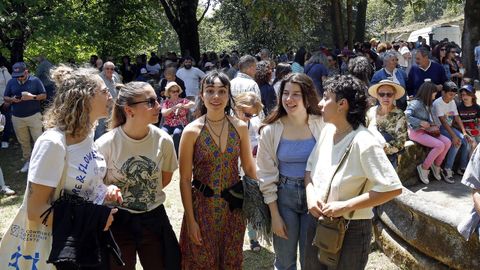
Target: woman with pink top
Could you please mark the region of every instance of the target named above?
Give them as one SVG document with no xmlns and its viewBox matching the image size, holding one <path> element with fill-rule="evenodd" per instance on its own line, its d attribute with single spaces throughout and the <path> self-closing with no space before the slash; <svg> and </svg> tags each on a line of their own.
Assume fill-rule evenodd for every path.
<svg viewBox="0 0 480 270">
<path fill-rule="evenodd" d="M 168 83 L 165 87 L 165 94 L 168 98 L 162 105 L 161 111 L 162 115 L 165 119 L 162 129 L 173 137 L 174 144 L 176 153 L 178 154 L 178 149 L 181 135 L 185 126 L 189 123 L 187 116 L 190 108 L 192 108 L 195 104 L 194 102 L 185 98 L 180 98 L 179 96 L 183 90 L 177 83 L 173 81 Z"/>
</svg>

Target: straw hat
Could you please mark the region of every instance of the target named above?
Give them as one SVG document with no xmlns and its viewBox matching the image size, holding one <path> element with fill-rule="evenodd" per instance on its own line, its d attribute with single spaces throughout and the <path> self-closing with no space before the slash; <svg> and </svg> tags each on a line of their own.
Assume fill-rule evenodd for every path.
<svg viewBox="0 0 480 270">
<path fill-rule="evenodd" d="M 170 82 L 168 82 L 165 87 L 165 95 L 169 97 L 170 97 L 170 93 L 169 93 L 171 88 L 175 86 L 179 89 L 179 93 L 180 95 L 183 91 L 182 89 L 176 82 L 172 81 Z"/>
<path fill-rule="evenodd" d="M 384 85 L 388 85 L 392 86 L 395 90 L 395 97 L 394 95 L 395 100 L 397 100 L 402 97 L 405 93 L 405 89 L 400 85 L 390 80 L 384 79 L 386 80 L 382 80 L 376 84 L 372 85 L 368 90 L 369 95 L 378 99 L 378 89 L 379 87 Z"/>
</svg>

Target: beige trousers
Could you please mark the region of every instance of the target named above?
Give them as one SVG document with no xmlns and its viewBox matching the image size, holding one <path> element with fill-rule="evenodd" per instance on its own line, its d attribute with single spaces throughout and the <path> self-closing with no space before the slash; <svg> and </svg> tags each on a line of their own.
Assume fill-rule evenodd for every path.
<svg viewBox="0 0 480 270">
<path fill-rule="evenodd" d="M 37 139 L 43 132 L 42 127 L 42 117 L 41 113 L 37 113 L 33 115 L 28 117 L 18 117 L 12 116 L 12 122 L 14 130 L 16 134 L 17 139 L 21 146 L 22 150 L 23 158 L 28 161 L 30 157 L 32 149 L 31 144 L 31 138 L 33 138 L 34 144 Z"/>
</svg>

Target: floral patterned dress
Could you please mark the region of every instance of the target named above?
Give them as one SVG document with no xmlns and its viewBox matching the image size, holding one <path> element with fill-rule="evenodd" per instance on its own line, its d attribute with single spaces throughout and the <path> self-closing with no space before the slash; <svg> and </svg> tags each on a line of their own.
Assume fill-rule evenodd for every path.
<svg viewBox="0 0 480 270">
<path fill-rule="evenodd" d="M 238 161 L 240 152 L 240 138 L 233 124 L 228 121 L 228 138 L 225 150 L 222 154 L 220 147 L 216 144 L 207 128 L 203 127 L 194 145 L 193 170 L 193 178 L 202 182 L 214 190 L 214 197 L 207 198 L 193 187 L 192 192 L 193 207 L 195 218 L 200 228 L 202 240 L 202 246 L 197 246 L 191 241 L 188 235 L 186 221 L 184 216 L 180 237 L 180 243 L 182 254 L 182 269 L 188 270 L 197 269 L 215 270 L 220 269 L 242 269 L 243 256 L 242 252 L 245 227 L 245 223 L 242 217 L 241 211 L 237 209 L 231 212 L 226 201 L 220 197 L 221 191 L 239 181 Z"/>
</svg>

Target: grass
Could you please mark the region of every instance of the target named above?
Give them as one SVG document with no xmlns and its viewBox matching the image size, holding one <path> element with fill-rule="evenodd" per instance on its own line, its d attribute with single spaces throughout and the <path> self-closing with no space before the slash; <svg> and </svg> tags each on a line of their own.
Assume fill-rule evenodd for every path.
<svg viewBox="0 0 480 270">
<path fill-rule="evenodd" d="M 8 185 L 17 192 L 17 195 L 8 197 L 0 194 L 0 207 L 1 211 L 0 226 L 0 239 L 10 224 L 22 202 L 26 184 L 27 174 L 18 172 L 22 166 L 24 161 L 21 161 L 21 151 L 18 144 L 11 144 L 10 149 L 0 149 L 0 166 L 3 171 L 6 183 Z M 171 183 L 165 190 L 167 197 L 165 205 L 169 218 L 177 235 L 179 235 L 183 216 L 183 208 L 180 195 L 178 177 L 178 172 L 177 170 Z M 244 261 L 244 269 L 261 270 L 273 269 L 274 254 L 272 246 L 266 246 L 259 252 L 253 252 L 249 250 L 249 244 L 247 238 L 245 238 L 243 249 Z M 369 256 L 369 261 L 365 269 L 372 270 L 400 270 L 381 251 L 376 248 L 376 245 L 372 245 L 372 250 Z M 141 270 L 143 268 L 137 264 L 137 270 Z"/>
</svg>

